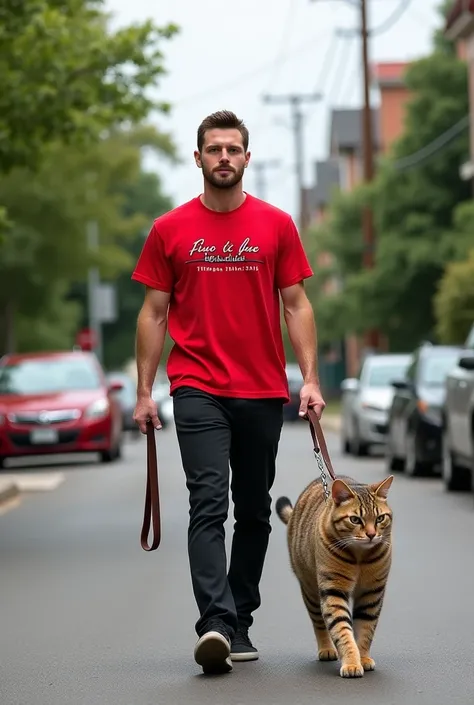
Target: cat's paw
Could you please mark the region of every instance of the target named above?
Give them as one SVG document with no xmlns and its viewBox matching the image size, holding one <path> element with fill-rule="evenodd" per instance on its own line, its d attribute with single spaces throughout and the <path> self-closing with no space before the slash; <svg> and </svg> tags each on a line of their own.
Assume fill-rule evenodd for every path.
<svg viewBox="0 0 474 705">
<path fill-rule="evenodd" d="M 334 661 L 338 659 L 338 655 L 335 649 L 331 648 L 328 648 L 324 649 L 320 649 L 318 653 L 319 660 L 322 661 Z"/>
<path fill-rule="evenodd" d="M 368 657 L 361 657 L 361 662 L 364 669 L 364 671 L 371 671 L 375 670 L 375 662 L 372 658 Z"/>
<path fill-rule="evenodd" d="M 341 666 L 340 672 L 340 676 L 344 678 L 358 678 L 364 676 L 364 668 L 361 663 L 346 663 Z"/>
</svg>

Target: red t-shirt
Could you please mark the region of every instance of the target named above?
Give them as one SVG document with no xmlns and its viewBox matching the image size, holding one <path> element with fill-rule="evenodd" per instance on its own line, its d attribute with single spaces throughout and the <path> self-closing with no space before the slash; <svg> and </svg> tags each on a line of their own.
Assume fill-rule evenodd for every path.
<svg viewBox="0 0 474 705">
<path fill-rule="evenodd" d="M 174 343 L 167 366 L 171 394 L 179 386 L 192 386 L 216 395 L 244 398 L 278 397 L 288 401 L 288 386 L 285 368 L 285 357 L 281 331 L 279 289 L 293 285 L 313 274 L 292 217 L 277 208 L 248 194 L 242 205 L 231 212 L 215 212 L 204 206 L 199 196 L 156 219 L 147 238 L 132 276 L 134 280 L 171 294 L 168 316 L 168 331 Z"/>
</svg>

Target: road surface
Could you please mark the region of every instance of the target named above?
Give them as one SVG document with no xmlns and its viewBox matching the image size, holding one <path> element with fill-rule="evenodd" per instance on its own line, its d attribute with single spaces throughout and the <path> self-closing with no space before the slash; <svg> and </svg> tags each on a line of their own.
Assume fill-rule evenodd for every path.
<svg viewBox="0 0 474 705">
<path fill-rule="evenodd" d="M 290 572 L 283 524 L 274 517 L 272 537 L 262 584 L 262 603 L 251 635 L 262 653 L 258 662 L 235 665 L 233 673 L 216 678 L 203 676 L 193 660 L 195 609 L 188 571 L 186 547 L 187 500 L 174 432 L 170 427 L 158 435 L 163 524 L 163 543 L 156 553 L 146 554 L 139 544 L 144 494 L 145 438 L 127 444 L 123 461 L 112 465 L 75 464 L 59 468 L 65 481 L 51 485 L 51 491 L 25 494 L 18 505 L 0 515 L 0 702 L 5 705 L 270 705 L 348 703 L 352 705 L 471 705 L 474 697 L 473 627 L 474 563 L 473 555 L 474 513 L 471 495 L 446 495 L 439 480 L 395 478 L 390 499 L 395 512 L 395 554 L 390 584 L 374 647 L 377 670 L 356 681 L 340 679 L 337 663 L 318 663 L 312 629 L 301 600 L 296 580 Z M 317 471 L 306 424 L 284 427 L 274 497 L 283 492 L 293 499 Z M 380 480 L 386 475 L 383 461 L 377 457 L 361 460 L 341 458 L 337 437 L 326 434 L 336 472 L 349 474 L 363 481 Z"/>
</svg>

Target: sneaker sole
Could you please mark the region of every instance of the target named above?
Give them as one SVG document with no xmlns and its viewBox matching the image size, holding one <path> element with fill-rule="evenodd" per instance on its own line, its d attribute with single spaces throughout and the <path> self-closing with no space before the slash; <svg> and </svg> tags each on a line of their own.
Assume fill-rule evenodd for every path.
<svg viewBox="0 0 474 705">
<path fill-rule="evenodd" d="M 218 632 L 211 631 L 202 636 L 196 645 L 194 652 L 194 656 L 196 663 L 202 667 L 204 673 L 209 674 L 229 673 L 232 669 L 232 663 L 230 657 L 230 646 L 225 637 Z"/>
<path fill-rule="evenodd" d="M 230 657 L 232 661 L 237 662 L 244 662 L 249 661 L 258 660 L 259 656 L 258 652 L 238 653 L 232 653 L 231 651 Z"/>
</svg>

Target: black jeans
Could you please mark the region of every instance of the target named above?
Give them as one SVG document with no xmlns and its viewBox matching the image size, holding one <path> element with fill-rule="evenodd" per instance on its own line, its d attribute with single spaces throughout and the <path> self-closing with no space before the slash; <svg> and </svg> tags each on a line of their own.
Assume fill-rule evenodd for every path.
<svg viewBox="0 0 474 705">
<path fill-rule="evenodd" d="M 250 400 L 218 397 L 189 387 L 181 387 L 174 394 L 174 411 L 176 431 L 189 495 L 189 510 L 188 549 L 193 590 L 200 615 L 195 630 L 200 637 L 216 620 L 224 623 L 231 639 L 238 625 L 250 627 L 253 622 L 252 614 L 260 605 L 259 587 L 270 534 L 271 497 L 270 492 L 275 476 L 276 458 L 283 420 L 283 401 L 279 399 Z M 235 522 L 229 570 L 227 573 L 224 523 L 227 519 L 229 506 L 229 463 L 232 470 L 231 489 Z"/>
</svg>

